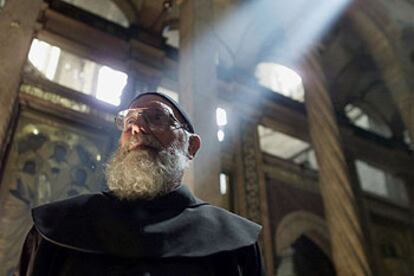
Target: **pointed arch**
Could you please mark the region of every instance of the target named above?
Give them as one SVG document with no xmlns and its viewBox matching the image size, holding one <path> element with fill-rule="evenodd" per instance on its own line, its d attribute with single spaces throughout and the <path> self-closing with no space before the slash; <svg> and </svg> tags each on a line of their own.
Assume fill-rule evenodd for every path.
<svg viewBox="0 0 414 276">
<path fill-rule="evenodd" d="M 285 249 L 289 248 L 302 234 L 308 238 L 321 248 L 325 255 L 332 259 L 328 228 L 326 222 L 320 217 L 309 212 L 304 211 L 300 211 L 292 212 L 285 216 L 279 224 L 277 228 L 275 239 L 276 247 L 276 253 L 280 256 Z"/>
</svg>

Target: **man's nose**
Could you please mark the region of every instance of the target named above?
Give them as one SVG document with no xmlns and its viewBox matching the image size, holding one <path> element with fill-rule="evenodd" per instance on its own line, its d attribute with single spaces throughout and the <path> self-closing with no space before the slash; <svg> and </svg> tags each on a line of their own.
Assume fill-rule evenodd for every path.
<svg viewBox="0 0 414 276">
<path fill-rule="evenodd" d="M 136 135 L 140 133 L 147 134 L 148 134 L 148 130 L 147 130 L 145 122 L 142 120 L 136 120 L 132 125 L 130 130 L 132 135 Z"/>
</svg>

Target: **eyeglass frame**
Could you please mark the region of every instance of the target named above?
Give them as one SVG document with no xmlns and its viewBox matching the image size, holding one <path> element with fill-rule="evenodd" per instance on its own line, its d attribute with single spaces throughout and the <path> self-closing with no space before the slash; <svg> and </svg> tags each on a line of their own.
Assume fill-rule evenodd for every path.
<svg viewBox="0 0 414 276">
<path fill-rule="evenodd" d="M 117 122 L 119 117 L 121 116 L 120 113 L 130 110 L 132 110 L 136 112 L 136 110 L 141 110 L 156 109 L 163 110 L 167 112 L 169 116 L 169 119 L 173 121 L 176 127 L 171 129 L 178 129 L 182 128 L 188 132 L 190 132 L 190 130 L 187 124 L 181 122 L 175 117 L 174 113 L 167 108 L 163 107 L 143 107 L 141 108 L 130 108 L 122 110 L 120 110 L 114 118 L 114 123 L 116 128 L 122 132 L 126 131 L 129 128 L 122 127 L 122 129 L 120 128 L 118 123 Z M 137 122 L 140 116 L 144 119 L 146 125 L 151 129 L 149 121 L 146 117 L 144 113 L 141 113 L 141 115 L 138 112 L 138 116 L 136 120 Z M 124 120 L 126 116 L 125 115 L 123 119 L 122 117 L 122 125 L 124 125 Z M 168 124 L 169 127 L 173 126 L 173 124 Z M 150 130 L 153 131 L 155 130 Z"/>
</svg>

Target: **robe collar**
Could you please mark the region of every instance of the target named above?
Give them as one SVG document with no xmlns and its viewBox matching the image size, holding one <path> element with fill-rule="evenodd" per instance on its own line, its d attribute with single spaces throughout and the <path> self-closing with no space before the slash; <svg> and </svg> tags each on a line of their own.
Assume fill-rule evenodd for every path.
<svg viewBox="0 0 414 276">
<path fill-rule="evenodd" d="M 193 196 L 185 186 L 181 185 L 170 193 L 150 200 L 136 200 L 130 201 L 117 199 L 112 193 L 107 192 L 96 194 L 84 195 L 40 206 L 33 209 L 32 215 L 37 230 L 44 239 L 58 246 L 83 252 L 136 258 L 149 257 L 163 258 L 170 257 L 195 257 L 206 256 L 220 252 L 232 250 L 251 245 L 256 243 L 261 227 L 252 222 L 220 208 L 215 207 Z"/>
</svg>

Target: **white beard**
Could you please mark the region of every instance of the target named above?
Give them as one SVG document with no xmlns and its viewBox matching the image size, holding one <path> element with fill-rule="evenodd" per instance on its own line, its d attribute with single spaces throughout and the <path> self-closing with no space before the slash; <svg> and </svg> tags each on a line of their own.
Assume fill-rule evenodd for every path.
<svg viewBox="0 0 414 276">
<path fill-rule="evenodd" d="M 174 146 L 155 152 L 148 150 L 128 150 L 129 145 L 133 143 L 135 139 L 130 139 L 132 140 L 123 147 L 118 149 L 108 163 L 105 171 L 108 187 L 118 198 L 130 200 L 137 199 L 150 199 L 168 192 L 172 190 L 181 180 L 184 170 L 187 166 L 188 162 L 188 158 L 183 151 Z M 152 139 L 151 143 L 146 143 L 162 148 L 157 142 Z"/>
</svg>

